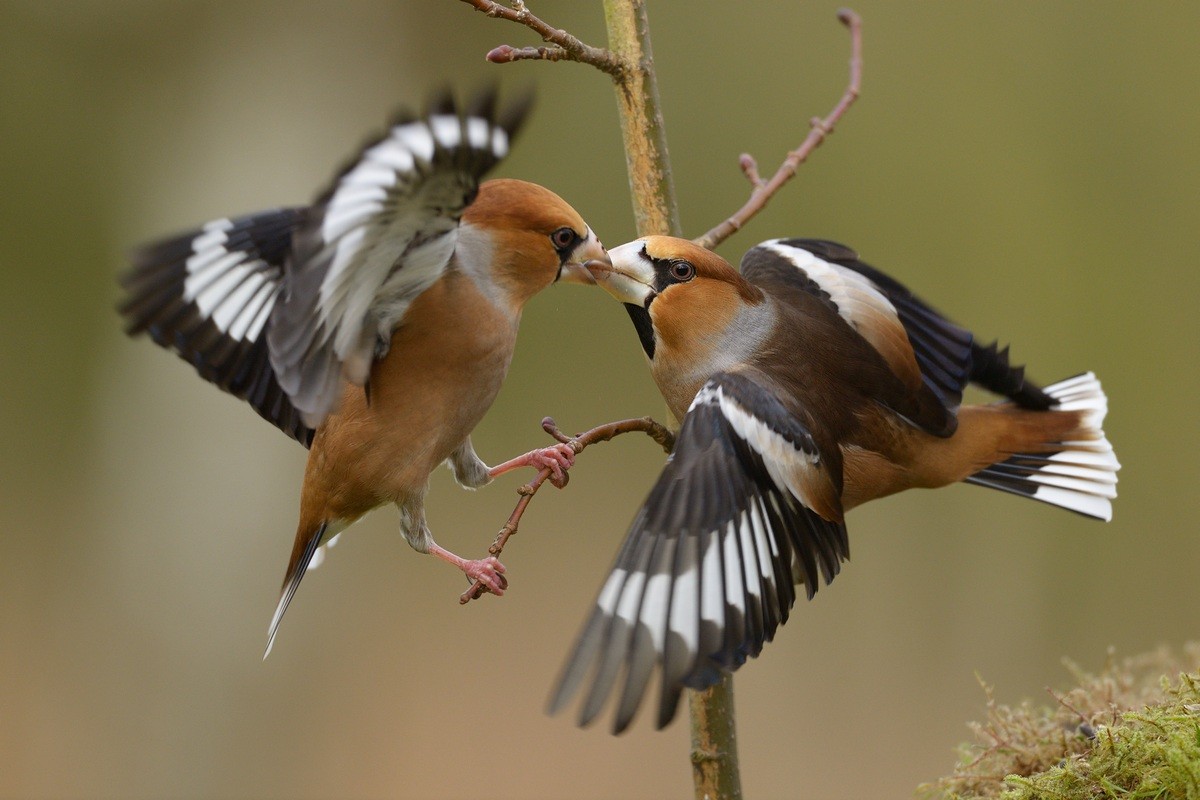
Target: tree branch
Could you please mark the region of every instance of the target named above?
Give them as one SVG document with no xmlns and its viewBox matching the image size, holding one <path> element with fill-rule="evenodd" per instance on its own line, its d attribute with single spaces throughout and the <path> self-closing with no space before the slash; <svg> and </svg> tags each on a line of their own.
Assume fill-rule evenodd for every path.
<svg viewBox="0 0 1200 800">
<path fill-rule="evenodd" d="M 718 683 L 703 692 L 688 691 L 687 695 L 691 725 L 691 757 L 696 799 L 703 800 L 741 800 L 740 771 L 736 748 L 735 713 L 732 674 L 723 672 Z"/>
<path fill-rule="evenodd" d="M 835 126 L 860 94 L 862 63 L 861 17 L 850 9 L 840 9 L 837 18 L 849 29 L 851 37 L 851 51 L 849 83 L 840 101 L 825 119 L 814 117 L 810 122 L 810 132 L 800 146 L 788 154 L 772 178 L 764 182 L 759 175 L 757 164 L 752 156 L 744 153 L 739 160 L 740 167 L 752 186 L 752 192 L 746 203 L 730 217 L 693 241 L 699 245 L 711 250 L 741 228 L 764 207 L 776 192 L 795 175 L 798 167 L 833 131 Z"/>
<path fill-rule="evenodd" d="M 666 140 L 665 128 L 654 70 L 648 18 L 644 0 L 603 0 L 609 46 L 619 59 L 629 65 L 627 70 L 614 78 L 637 234 L 641 236 L 654 235 L 682 236 Z"/>
<path fill-rule="evenodd" d="M 555 61 L 564 60 L 588 64 L 616 78 L 627 70 L 627 64 L 608 50 L 588 45 L 564 30 L 553 27 L 530 12 L 526 6 L 524 0 L 514 0 L 511 6 L 505 6 L 491 0 L 462 0 L 481 12 L 490 16 L 520 24 L 534 31 L 545 41 L 551 43 L 552 47 L 536 47 L 514 48 L 508 45 L 502 45 L 490 51 L 485 58 L 492 63 L 510 63 L 514 61 L 535 59 Z"/>
<path fill-rule="evenodd" d="M 630 419 L 604 424 L 572 437 L 563 434 L 552 418 L 547 417 L 542 420 L 543 429 L 561 443 L 569 444 L 577 455 L 589 445 L 610 440 L 621 434 L 641 431 L 653 439 L 669 454 L 674 444 L 674 436 L 669 429 L 649 417 Z M 551 470 L 547 468 L 541 470 L 529 484 L 524 485 L 517 490 L 520 497 L 512 513 L 488 550 L 490 555 L 499 556 L 510 537 L 516 534 L 522 517 L 532 498 L 551 474 Z M 460 604 L 465 604 L 483 595 L 489 589 L 480 581 L 476 580 L 459 598 Z"/>
</svg>

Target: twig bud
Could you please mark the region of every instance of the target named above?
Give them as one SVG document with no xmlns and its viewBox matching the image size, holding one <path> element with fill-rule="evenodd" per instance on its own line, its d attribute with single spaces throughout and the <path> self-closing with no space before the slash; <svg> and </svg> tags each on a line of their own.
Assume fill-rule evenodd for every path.
<svg viewBox="0 0 1200 800">
<path fill-rule="evenodd" d="M 509 45 L 500 45 L 487 53 L 485 58 L 488 62 L 495 63 L 509 63 L 513 61 L 513 56 L 516 49 Z"/>
</svg>

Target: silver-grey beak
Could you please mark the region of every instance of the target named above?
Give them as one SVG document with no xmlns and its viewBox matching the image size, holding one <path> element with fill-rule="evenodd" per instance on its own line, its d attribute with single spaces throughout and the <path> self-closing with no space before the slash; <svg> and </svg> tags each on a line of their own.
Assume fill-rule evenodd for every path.
<svg viewBox="0 0 1200 800">
<path fill-rule="evenodd" d="M 646 302 L 654 293 L 653 283 L 655 278 L 653 267 L 641 257 L 641 241 L 624 244 L 611 250 L 603 262 L 590 262 L 588 268 L 596 282 L 604 288 L 619 301 L 638 306 L 644 306 Z"/>
</svg>

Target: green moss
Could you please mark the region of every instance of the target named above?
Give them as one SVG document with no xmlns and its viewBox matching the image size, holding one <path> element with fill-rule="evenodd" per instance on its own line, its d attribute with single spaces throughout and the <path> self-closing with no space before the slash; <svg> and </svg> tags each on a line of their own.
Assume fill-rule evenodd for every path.
<svg viewBox="0 0 1200 800">
<path fill-rule="evenodd" d="M 988 711 L 986 721 L 972 725 L 977 743 L 960 747 L 960 762 L 951 775 L 917 790 L 926 797 L 948 800 L 1043 800 L 1094 800 L 1098 798 L 1200 800 L 1200 644 L 1192 644 L 1179 657 L 1164 650 L 1118 662 L 1111 658 L 1105 669 L 1094 676 L 1068 664 L 1078 685 L 1063 695 L 1055 695 L 1056 707 L 1036 706 L 1027 702 L 1015 707 L 996 704 L 991 688 L 984 685 Z"/>
</svg>

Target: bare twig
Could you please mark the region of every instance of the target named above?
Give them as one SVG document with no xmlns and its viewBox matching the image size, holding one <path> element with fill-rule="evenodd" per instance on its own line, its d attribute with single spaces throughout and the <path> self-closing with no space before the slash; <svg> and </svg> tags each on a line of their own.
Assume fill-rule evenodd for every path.
<svg viewBox="0 0 1200 800">
<path fill-rule="evenodd" d="M 548 46 L 515 48 L 509 45 L 500 45 L 487 53 L 486 60 L 490 62 L 500 64 L 523 60 L 545 60 L 550 61 L 573 60 L 569 52 L 559 46 Z"/>
<path fill-rule="evenodd" d="M 772 177 L 764 182 L 759 175 L 755 160 L 747 154 L 741 155 L 739 162 L 743 172 L 752 185 L 752 192 L 746 203 L 730 217 L 703 235 L 694 239 L 694 243 L 709 249 L 714 248 L 742 227 L 763 208 L 775 193 L 794 176 L 798 167 L 833 131 L 835 126 L 859 95 L 861 82 L 862 56 L 861 17 L 850 9 L 840 9 L 837 18 L 849 29 L 851 36 L 851 51 L 849 83 L 840 101 L 826 118 L 814 117 L 810 122 L 810 132 L 798 148 L 790 152 Z"/>
<path fill-rule="evenodd" d="M 552 418 L 547 417 L 542 420 L 543 429 L 561 443 L 569 444 L 577 455 L 589 445 L 610 440 L 621 434 L 632 432 L 642 432 L 654 439 L 668 454 L 674 445 L 674 436 L 669 429 L 649 417 L 630 419 L 604 424 L 572 437 L 563 434 Z M 488 550 L 490 555 L 499 556 L 510 537 L 516 533 L 521 519 L 532 498 L 551 473 L 549 467 L 541 470 L 529 484 L 524 485 L 517 490 L 520 497 L 512 513 Z M 477 579 L 459 598 L 460 604 L 465 604 L 487 592 L 487 587 Z"/>
<path fill-rule="evenodd" d="M 531 29 L 553 46 L 516 48 L 504 44 L 487 53 L 487 60 L 496 63 L 509 63 L 514 61 L 535 59 L 555 61 L 566 60 L 589 64 L 616 78 L 626 71 L 628 65 L 609 50 L 588 45 L 566 31 L 553 27 L 530 12 L 522 0 L 515 0 L 510 7 L 491 0 L 462 0 L 481 12 L 491 16 L 520 24 Z"/>
<path fill-rule="evenodd" d="M 461 0 L 487 15 L 524 25 L 540 35 L 551 46 L 529 47 L 498 46 L 487 53 L 487 60 L 496 63 L 510 63 L 523 60 L 576 61 L 589 64 L 611 76 L 616 87 L 638 235 L 663 234 L 680 235 L 680 226 L 670 182 L 664 126 L 652 69 L 652 58 L 644 0 L 604 0 L 610 49 L 598 48 L 584 43 L 576 37 L 545 22 L 529 11 L 524 0 L 512 0 L 511 5 L 504 5 L 493 0 Z"/>
</svg>

